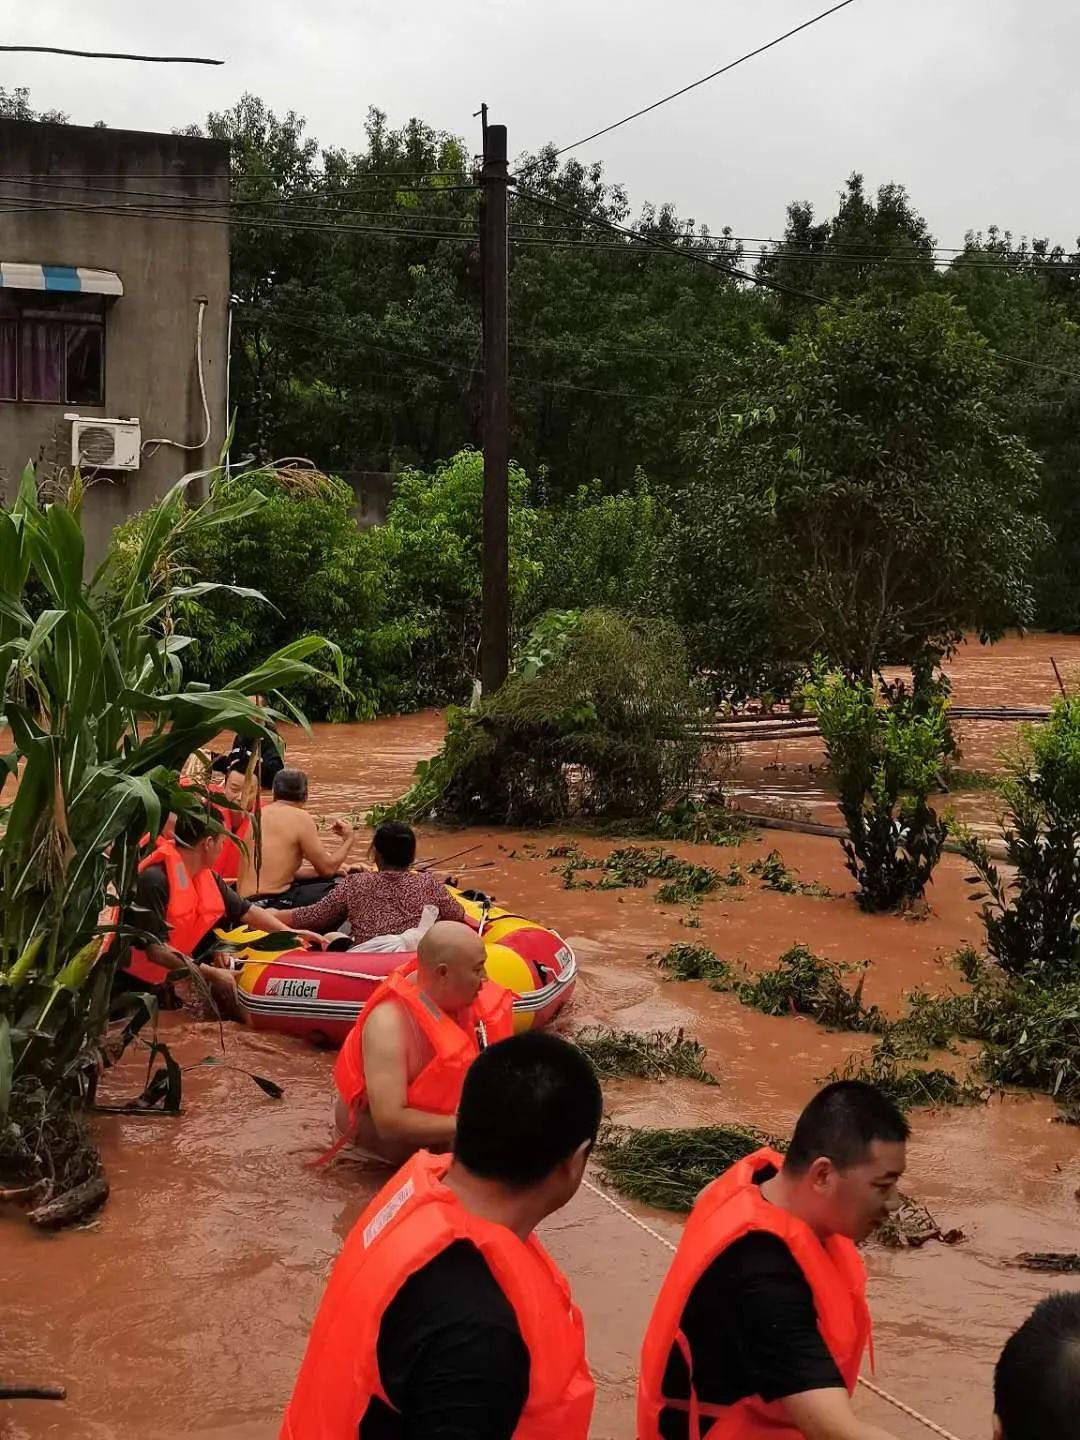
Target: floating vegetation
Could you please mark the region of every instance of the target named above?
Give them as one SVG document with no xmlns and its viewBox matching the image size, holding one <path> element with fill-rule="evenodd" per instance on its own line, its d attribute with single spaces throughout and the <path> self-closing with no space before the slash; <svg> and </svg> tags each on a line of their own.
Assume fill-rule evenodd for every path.
<svg viewBox="0 0 1080 1440">
<path fill-rule="evenodd" d="M 900 1249 L 918 1249 L 930 1241 L 951 1245 L 963 1242 L 967 1237 L 961 1229 L 955 1228 L 942 1230 L 928 1208 L 909 1197 L 903 1195 L 901 1207 L 880 1224 L 873 1233 L 872 1239 L 887 1248 Z"/>
<path fill-rule="evenodd" d="M 856 1080 L 873 1085 L 890 1099 L 903 1111 L 918 1107 L 933 1107 L 975 1104 L 987 1099 L 985 1089 L 942 1068 L 923 1068 L 903 1063 L 886 1039 L 875 1046 L 867 1056 L 851 1055 L 845 1064 L 825 1077 L 823 1083 L 845 1080 Z"/>
<path fill-rule="evenodd" d="M 1000 791 L 1004 776 L 990 772 L 956 767 L 947 769 L 943 777 L 944 783 L 949 790 L 955 792 L 989 792 Z"/>
<path fill-rule="evenodd" d="M 801 882 L 796 879 L 797 873 L 787 867 L 780 852 L 774 848 L 766 857 L 751 862 L 748 867 L 749 873 L 760 878 L 764 887 L 781 893 L 796 894 L 818 898 L 832 898 L 834 893 L 819 882 Z"/>
<path fill-rule="evenodd" d="M 695 1080 L 710 1085 L 716 1085 L 715 1077 L 704 1068 L 706 1049 L 698 1041 L 687 1037 L 682 1028 L 644 1033 L 617 1030 L 602 1026 L 593 1026 L 572 1035 L 573 1041 L 587 1056 L 602 1079 L 635 1078 L 658 1080 L 673 1077 Z"/>
<path fill-rule="evenodd" d="M 865 1007 L 861 998 L 866 965 L 855 967 L 825 960 L 803 943 L 799 943 L 780 956 L 776 968 L 736 985 L 736 992 L 743 1003 L 769 1015 L 803 1014 L 832 1029 L 882 1033 L 889 1023 L 876 1007 Z M 863 972 L 853 992 L 846 989 L 842 977 L 855 971 Z"/>
<path fill-rule="evenodd" d="M 1016 1257 L 1017 1264 L 1026 1269 L 1046 1273 L 1080 1274 L 1080 1254 L 1073 1252 L 1023 1252 Z"/>
<path fill-rule="evenodd" d="M 743 880 L 734 877 L 739 867 L 732 866 L 726 875 L 712 868 L 687 861 L 662 848 L 631 845 L 619 847 L 600 859 L 586 855 L 573 842 L 548 849 L 547 857 L 563 861 L 552 872 L 562 875 L 565 888 L 607 890 L 628 888 L 641 889 L 654 880 L 662 881 L 655 898 L 662 904 L 696 903 L 722 885 L 739 885 Z M 583 878 L 583 873 L 597 874 L 598 878 Z"/>
<path fill-rule="evenodd" d="M 628 1198 L 663 1209 L 688 1212 L 701 1189 L 737 1161 L 767 1144 L 779 1148 L 774 1140 L 752 1128 L 736 1126 L 712 1126 L 671 1129 L 606 1126 L 595 1148 L 605 1181 Z"/>
<path fill-rule="evenodd" d="M 597 833 L 722 846 L 739 846 L 749 833 L 750 827 L 746 818 L 722 803 L 690 800 L 679 803 L 652 820 L 615 822 L 603 826 Z"/>
<path fill-rule="evenodd" d="M 678 942 L 661 955 L 654 954 L 648 958 L 654 959 L 658 967 L 674 980 L 705 980 L 718 989 L 730 989 L 733 981 L 733 973 L 729 964 L 717 957 L 713 951 L 704 946 Z"/>
</svg>

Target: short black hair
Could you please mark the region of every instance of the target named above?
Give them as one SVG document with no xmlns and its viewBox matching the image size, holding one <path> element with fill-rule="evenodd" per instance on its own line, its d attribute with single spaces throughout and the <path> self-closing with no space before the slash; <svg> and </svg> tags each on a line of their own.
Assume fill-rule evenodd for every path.
<svg viewBox="0 0 1080 1440">
<path fill-rule="evenodd" d="M 397 821 L 385 821 L 376 828 L 372 842 L 373 848 L 378 858 L 382 860 L 389 869 L 407 869 L 415 859 L 417 844 L 415 833 L 410 825 Z"/>
<path fill-rule="evenodd" d="M 308 778 L 305 772 L 293 767 L 282 767 L 274 777 L 272 784 L 273 799 L 294 803 L 304 803 L 308 797 Z"/>
<path fill-rule="evenodd" d="M 1060 1440 L 1075 1430 L 1080 1402 L 1080 1292 L 1062 1292 L 1045 1298 L 1006 1343 L 994 1372 L 994 1408 L 1006 1440 Z"/>
<path fill-rule="evenodd" d="M 527 1188 L 541 1181 L 583 1144 L 595 1142 L 602 1115 L 602 1095 L 595 1071 L 581 1049 L 552 1034 L 532 1030 L 503 1041 L 482 1052 L 467 1071 L 458 1112 L 454 1156 L 470 1173 L 516 1188 Z"/>
<path fill-rule="evenodd" d="M 216 833 L 205 811 L 193 810 L 178 814 L 174 828 L 174 835 L 177 843 L 187 848 L 195 846 L 212 833 Z"/>
<path fill-rule="evenodd" d="M 910 1127 L 896 1105 L 878 1089 L 864 1081 L 837 1081 L 823 1088 L 806 1107 L 799 1118 L 785 1160 L 785 1169 L 796 1175 L 804 1173 L 818 1157 L 827 1157 L 841 1172 L 863 1162 L 873 1142 L 905 1142 L 910 1136 Z"/>
</svg>

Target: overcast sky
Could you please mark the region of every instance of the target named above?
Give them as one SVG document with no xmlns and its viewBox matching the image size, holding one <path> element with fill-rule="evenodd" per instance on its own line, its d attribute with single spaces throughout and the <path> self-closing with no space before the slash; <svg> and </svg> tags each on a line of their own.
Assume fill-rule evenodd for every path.
<svg viewBox="0 0 1080 1440">
<path fill-rule="evenodd" d="M 5 42 L 212 56 L 228 62 L 221 68 L 158 66 L 8 54 L 0 56 L 0 86 L 29 85 L 36 108 L 63 108 L 77 122 L 163 130 L 195 120 L 253 90 L 277 110 L 297 109 L 322 143 L 360 148 L 367 106 L 378 105 L 396 126 L 414 115 L 479 144 L 473 112 L 486 99 L 493 120 L 507 124 L 512 154 L 552 140 L 563 146 L 692 80 L 828 7 L 827 0 L 392 0 L 38 0 L 7 19 Z M 626 183 L 633 202 L 672 200 L 682 214 L 749 237 L 779 234 L 788 201 L 806 198 L 828 213 L 846 175 L 860 169 L 871 187 L 889 179 L 905 183 L 941 245 L 959 245 L 967 229 L 992 224 L 1069 243 L 1080 233 L 1080 88 L 1074 81 L 1080 45 L 1080 6 L 1065 0 L 856 0 L 852 5 L 761 57 L 574 153 L 586 161 L 603 159 L 608 177 Z"/>
</svg>

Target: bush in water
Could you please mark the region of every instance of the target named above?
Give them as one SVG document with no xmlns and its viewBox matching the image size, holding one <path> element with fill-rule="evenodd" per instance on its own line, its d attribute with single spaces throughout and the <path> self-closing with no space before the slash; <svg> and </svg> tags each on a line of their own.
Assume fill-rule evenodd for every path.
<svg viewBox="0 0 1080 1440">
<path fill-rule="evenodd" d="M 879 705 L 872 683 L 836 672 L 821 672 L 805 689 L 819 720 L 849 837 L 842 842 L 848 868 L 857 881 L 859 904 L 867 910 L 885 910 L 921 897 L 940 858 L 948 828 L 928 804 L 950 744 L 945 694 L 935 689 L 916 706 L 908 695 L 893 696 L 894 703 Z"/>
<path fill-rule="evenodd" d="M 981 887 L 974 898 L 981 900 L 987 947 L 994 960 L 1010 975 L 1031 978 L 1043 983 L 1080 980 L 1080 739 L 1080 696 L 1056 701 L 1047 725 L 1025 729 L 1001 787 L 1008 808 L 1002 832 L 1007 862 L 1016 869 L 1013 880 L 1005 880 L 991 859 L 985 842 L 970 834 L 964 838 L 964 849 L 976 872 L 972 882 Z"/>
<path fill-rule="evenodd" d="M 634 619 L 597 608 L 561 618 L 557 627 L 545 625 L 546 643 L 538 645 L 535 633 L 522 647 L 525 658 L 498 692 L 483 699 L 474 710 L 450 712 L 447 737 L 439 754 L 416 768 L 414 786 L 390 811 L 403 818 L 437 817 L 465 821 L 524 824 L 553 822 L 575 816 L 598 818 L 653 816 L 697 793 L 705 781 L 709 747 L 702 734 L 702 704 L 690 679 L 681 635 L 670 623 Z"/>
</svg>

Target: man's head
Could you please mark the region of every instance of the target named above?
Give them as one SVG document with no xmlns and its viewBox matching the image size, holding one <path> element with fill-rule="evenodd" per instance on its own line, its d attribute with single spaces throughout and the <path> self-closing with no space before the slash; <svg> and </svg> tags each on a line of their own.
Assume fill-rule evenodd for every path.
<svg viewBox="0 0 1080 1440">
<path fill-rule="evenodd" d="M 305 804 L 308 798 L 308 778 L 306 773 L 296 768 L 285 766 L 275 775 L 272 784 L 273 800 L 300 805 Z"/>
<path fill-rule="evenodd" d="M 441 1009 L 452 1012 L 464 1009 L 473 1002 L 485 980 L 485 947 L 478 934 L 465 924 L 455 921 L 437 921 L 421 938 L 417 951 L 420 984 L 424 990 Z"/>
<path fill-rule="evenodd" d="M 245 790 L 246 776 L 246 767 L 241 764 L 232 765 L 226 773 L 222 785 L 222 793 L 223 797 L 238 806 L 242 803 Z"/>
<path fill-rule="evenodd" d="M 395 821 L 386 821 L 378 826 L 373 837 L 372 846 L 378 870 L 406 870 L 414 863 L 416 851 L 416 834 L 409 825 Z"/>
<path fill-rule="evenodd" d="M 224 838 L 222 834 L 213 830 L 205 813 L 195 812 L 184 812 L 176 817 L 173 837 L 190 870 L 195 873 L 200 870 L 212 867 L 220 855 Z"/>
<path fill-rule="evenodd" d="M 550 1033 L 531 1031 L 498 1043 L 482 1053 L 467 1072 L 458 1113 L 453 1158 L 472 1175 L 515 1191 L 534 1191 L 543 1212 L 549 1214 L 566 1204 L 577 1191 L 602 1118 L 602 1095 L 593 1067 L 578 1048 Z"/>
<path fill-rule="evenodd" d="M 857 1242 L 865 1239 L 898 1202 L 897 1184 L 905 1168 L 909 1125 L 893 1103 L 874 1087 L 857 1081 L 841 1081 L 825 1087 L 807 1106 L 798 1120 L 782 1171 L 798 1196 L 798 1214 L 820 1234 L 841 1234 Z"/>
<path fill-rule="evenodd" d="M 1080 1404 L 1080 1292 L 1058 1293 L 1045 1298 L 1006 1343 L 996 1367 L 994 1381 L 995 1440 L 1061 1440 L 1075 1432 Z"/>
</svg>

